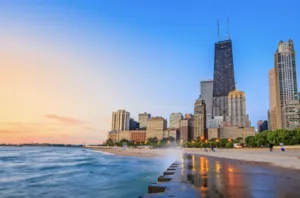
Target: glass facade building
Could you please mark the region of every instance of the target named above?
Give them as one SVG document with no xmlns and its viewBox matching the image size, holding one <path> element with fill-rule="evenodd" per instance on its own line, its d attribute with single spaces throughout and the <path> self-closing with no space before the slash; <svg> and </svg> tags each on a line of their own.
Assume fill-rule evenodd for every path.
<svg viewBox="0 0 300 198">
<path fill-rule="evenodd" d="M 213 91 L 213 117 L 218 116 L 223 116 L 225 120 L 225 118 L 228 114 L 228 95 L 230 92 L 235 90 L 234 66 L 233 64 L 232 43 L 230 39 L 223 41 L 217 42 L 215 45 L 215 53 L 214 68 Z"/>
</svg>

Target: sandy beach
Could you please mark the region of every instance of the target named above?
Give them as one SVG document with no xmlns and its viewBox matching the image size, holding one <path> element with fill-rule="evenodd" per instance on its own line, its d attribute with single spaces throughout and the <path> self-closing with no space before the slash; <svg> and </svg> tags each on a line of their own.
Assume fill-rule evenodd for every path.
<svg viewBox="0 0 300 198">
<path fill-rule="evenodd" d="M 233 159 L 259 163 L 258 162 L 270 163 L 270 165 L 288 168 L 299 169 L 300 171 L 300 149 L 288 149 L 284 152 L 282 152 L 278 149 L 274 149 L 272 153 L 266 148 L 260 148 L 250 149 L 246 148 L 240 149 L 216 149 L 216 152 L 204 152 L 202 149 L 198 148 L 171 149 L 128 149 L 124 150 L 121 148 L 114 149 L 113 147 L 86 147 L 88 148 L 97 151 L 115 154 L 116 155 L 128 156 L 145 157 L 156 157 L 177 156 L 180 160 L 180 156 L 184 153 L 188 153 L 206 156 Z"/>
<path fill-rule="evenodd" d="M 176 155 L 180 156 L 179 155 L 183 154 L 183 149 L 136 149 L 138 148 L 133 149 L 129 148 L 125 150 L 123 148 L 119 148 L 119 147 L 115 149 L 112 147 L 93 146 L 89 146 L 91 147 L 87 147 L 87 148 L 97 151 L 109 153 L 117 155 L 127 156 L 146 157 L 154 157 Z"/>
</svg>

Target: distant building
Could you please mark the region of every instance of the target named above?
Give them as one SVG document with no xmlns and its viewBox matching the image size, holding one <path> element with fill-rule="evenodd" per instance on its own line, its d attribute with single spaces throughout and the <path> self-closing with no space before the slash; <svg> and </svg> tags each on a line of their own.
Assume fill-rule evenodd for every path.
<svg viewBox="0 0 300 198">
<path fill-rule="evenodd" d="M 223 118 L 223 116 L 215 116 L 214 118 L 207 121 L 207 128 L 219 128 L 223 126 L 223 121 L 224 123 Z"/>
<path fill-rule="evenodd" d="M 257 123 L 257 130 L 259 133 L 263 131 L 260 131 L 260 127 L 262 126 L 264 121 L 263 120 L 259 120 Z"/>
<path fill-rule="evenodd" d="M 280 120 L 281 113 L 280 116 L 277 114 L 281 112 L 279 111 L 278 113 L 277 105 L 278 104 L 277 99 L 277 90 L 278 86 L 277 86 L 275 70 L 274 68 L 269 71 L 269 91 L 270 107 L 269 112 L 270 116 L 269 125 L 270 125 L 269 129 L 271 130 L 275 130 L 279 128 L 280 128 L 281 118 Z"/>
<path fill-rule="evenodd" d="M 268 121 L 264 120 L 266 121 L 260 120 L 259 120 L 257 124 L 257 129 L 259 133 L 264 132 L 262 131 L 268 130 Z"/>
<path fill-rule="evenodd" d="M 220 138 L 220 128 L 210 128 L 206 129 L 208 130 L 208 138 L 206 139 L 210 140 L 214 138 L 216 138 L 216 139 Z"/>
<path fill-rule="evenodd" d="M 185 119 L 188 120 L 192 120 L 193 118 L 193 114 L 185 114 Z"/>
<path fill-rule="evenodd" d="M 226 121 L 230 123 L 230 126 L 243 127 L 248 127 L 250 126 L 250 122 L 246 113 L 246 100 L 245 95 L 243 91 L 233 91 L 229 93 L 228 98 L 228 116 L 226 117 Z"/>
<path fill-rule="evenodd" d="M 139 128 L 139 123 L 138 122 L 131 118 L 130 119 L 130 130 L 135 130 Z"/>
<path fill-rule="evenodd" d="M 167 122 L 164 118 L 160 117 L 154 117 L 148 120 L 148 121 L 146 133 L 146 139 L 151 138 L 157 137 L 159 140 L 163 138 L 163 133 L 164 131 L 167 127 Z"/>
<path fill-rule="evenodd" d="M 241 138 L 245 139 L 248 136 L 255 136 L 255 128 L 253 127 L 245 127 L 247 128 L 241 127 L 223 127 L 219 129 L 220 131 L 220 139 L 224 138 L 228 139 L 227 138 L 235 139 L 237 138 Z"/>
<path fill-rule="evenodd" d="M 120 141 L 124 139 L 127 140 L 131 141 L 131 131 L 127 130 L 128 131 L 119 131 L 119 139 L 118 137 L 119 141 Z"/>
<path fill-rule="evenodd" d="M 271 130 L 270 121 L 270 110 L 267 111 L 268 123 L 268 130 Z"/>
<path fill-rule="evenodd" d="M 119 140 L 119 131 L 109 131 L 108 134 L 108 139 L 110 139 L 114 142 L 118 142 Z"/>
<path fill-rule="evenodd" d="M 294 101 L 290 101 L 289 104 L 285 105 L 282 110 L 283 118 L 283 128 L 289 130 L 293 130 L 299 128 L 300 128 L 300 104 L 298 100 L 292 100 Z"/>
<path fill-rule="evenodd" d="M 206 110 L 205 101 L 201 98 L 201 94 L 198 99 L 196 101 L 194 105 L 194 126 L 193 137 L 191 138 L 195 139 L 198 137 L 206 137 L 205 130 L 206 132 Z"/>
<path fill-rule="evenodd" d="M 146 131 L 144 130 L 135 130 L 131 131 L 110 131 L 108 134 L 108 139 L 112 139 L 113 142 L 118 142 L 124 139 L 127 140 L 137 142 L 145 142 L 146 140 Z"/>
<path fill-rule="evenodd" d="M 212 119 L 213 100 L 213 80 L 205 80 L 200 82 L 200 91 L 202 98 L 205 102 L 206 106 L 206 120 L 208 120 Z"/>
<path fill-rule="evenodd" d="M 113 112 L 112 115 L 112 130 L 122 131 L 129 130 L 130 120 L 130 113 L 124 110 L 118 110 L 117 112 Z"/>
<path fill-rule="evenodd" d="M 189 121 L 188 125 L 189 123 L 188 132 L 188 140 L 190 141 L 194 139 L 194 134 L 195 128 L 194 130 L 194 125 L 195 121 L 194 123 L 194 117 L 191 121 L 190 119 Z"/>
<path fill-rule="evenodd" d="M 182 113 L 172 113 L 170 116 L 170 123 L 169 127 L 172 128 L 179 128 L 180 119 L 181 120 L 183 119 L 183 117 Z"/>
<path fill-rule="evenodd" d="M 241 138 L 245 139 L 248 136 L 255 136 L 255 128 L 253 127 L 245 127 L 247 128 L 241 127 L 222 127 L 220 128 L 208 128 L 208 138 L 209 140 L 214 138 L 223 139 L 221 138 L 230 139 L 228 138 L 233 139 Z"/>
<path fill-rule="evenodd" d="M 147 123 L 150 118 L 151 118 L 151 114 L 149 114 L 145 112 L 146 113 L 142 113 L 138 115 L 139 119 L 138 117 L 139 126 L 140 128 L 145 129 L 147 128 Z"/>
<path fill-rule="evenodd" d="M 138 142 L 142 142 L 142 143 L 146 142 L 146 131 L 144 130 L 140 131 L 142 130 L 134 130 L 136 131 L 131 131 L 131 141 Z"/>
<path fill-rule="evenodd" d="M 184 120 L 180 120 L 179 134 L 180 134 L 179 136 L 181 137 L 178 137 L 184 141 L 188 141 L 189 139 L 188 140 L 189 128 L 189 120 L 185 119 Z"/>
<path fill-rule="evenodd" d="M 172 137 L 176 139 L 177 139 L 177 133 L 178 129 L 174 128 L 168 128 L 164 130 L 163 135 L 164 138 Z"/>
</svg>

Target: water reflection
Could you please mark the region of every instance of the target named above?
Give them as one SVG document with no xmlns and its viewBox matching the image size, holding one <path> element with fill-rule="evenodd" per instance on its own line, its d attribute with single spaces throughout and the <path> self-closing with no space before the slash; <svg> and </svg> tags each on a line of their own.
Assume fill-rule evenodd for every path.
<svg viewBox="0 0 300 198">
<path fill-rule="evenodd" d="M 231 160 L 210 158 L 194 155 L 189 156 L 191 157 L 184 157 L 184 169 L 189 172 L 182 178 L 184 181 L 192 183 L 199 191 L 199 197 L 235 197 L 239 198 L 250 197 L 257 197 L 261 198 L 270 197 L 276 197 L 281 198 L 285 197 L 294 198 L 300 198 L 300 173 L 296 171 L 281 169 L 270 169 L 270 167 L 265 166 L 251 165 L 236 161 Z"/>
</svg>

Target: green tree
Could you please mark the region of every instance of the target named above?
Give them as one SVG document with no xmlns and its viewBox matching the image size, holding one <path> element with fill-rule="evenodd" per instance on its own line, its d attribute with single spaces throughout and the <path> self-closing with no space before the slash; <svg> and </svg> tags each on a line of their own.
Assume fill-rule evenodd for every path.
<svg viewBox="0 0 300 198">
<path fill-rule="evenodd" d="M 230 141 L 231 142 L 227 142 L 226 144 L 226 148 L 233 148 L 234 143 Z"/>
<path fill-rule="evenodd" d="M 234 140 L 232 141 L 235 143 L 240 143 L 244 140 L 243 139 L 242 137 L 239 137 Z"/>
<path fill-rule="evenodd" d="M 222 138 L 220 141 L 220 147 L 226 147 L 226 145 L 228 141 L 226 138 Z"/>
<path fill-rule="evenodd" d="M 192 148 L 193 146 L 191 142 L 188 141 L 186 142 L 182 145 L 186 148 Z"/>
<path fill-rule="evenodd" d="M 249 136 L 245 138 L 246 146 L 249 147 L 256 147 L 257 145 L 256 140 L 255 142 L 255 137 L 253 136 Z"/>
<path fill-rule="evenodd" d="M 197 142 L 199 141 L 195 142 L 194 147 L 197 148 L 202 148 L 202 146 L 201 142 Z"/>
<path fill-rule="evenodd" d="M 279 144 L 278 137 L 278 133 L 276 129 L 275 131 L 273 131 L 270 133 L 268 133 L 267 138 L 268 143 L 270 143 L 274 145 L 278 145 Z"/>
<path fill-rule="evenodd" d="M 268 143 L 263 139 L 265 138 L 261 138 L 259 139 L 258 139 L 256 143 L 258 147 L 263 146 L 264 146 Z"/>
<path fill-rule="evenodd" d="M 147 144 L 151 145 L 152 146 L 157 146 L 158 142 L 158 138 L 156 137 L 152 138 L 148 138 L 147 140 Z"/>
<path fill-rule="evenodd" d="M 109 146 L 113 146 L 114 144 L 112 140 L 112 139 L 109 138 L 108 141 L 107 139 L 105 145 Z"/>
</svg>

